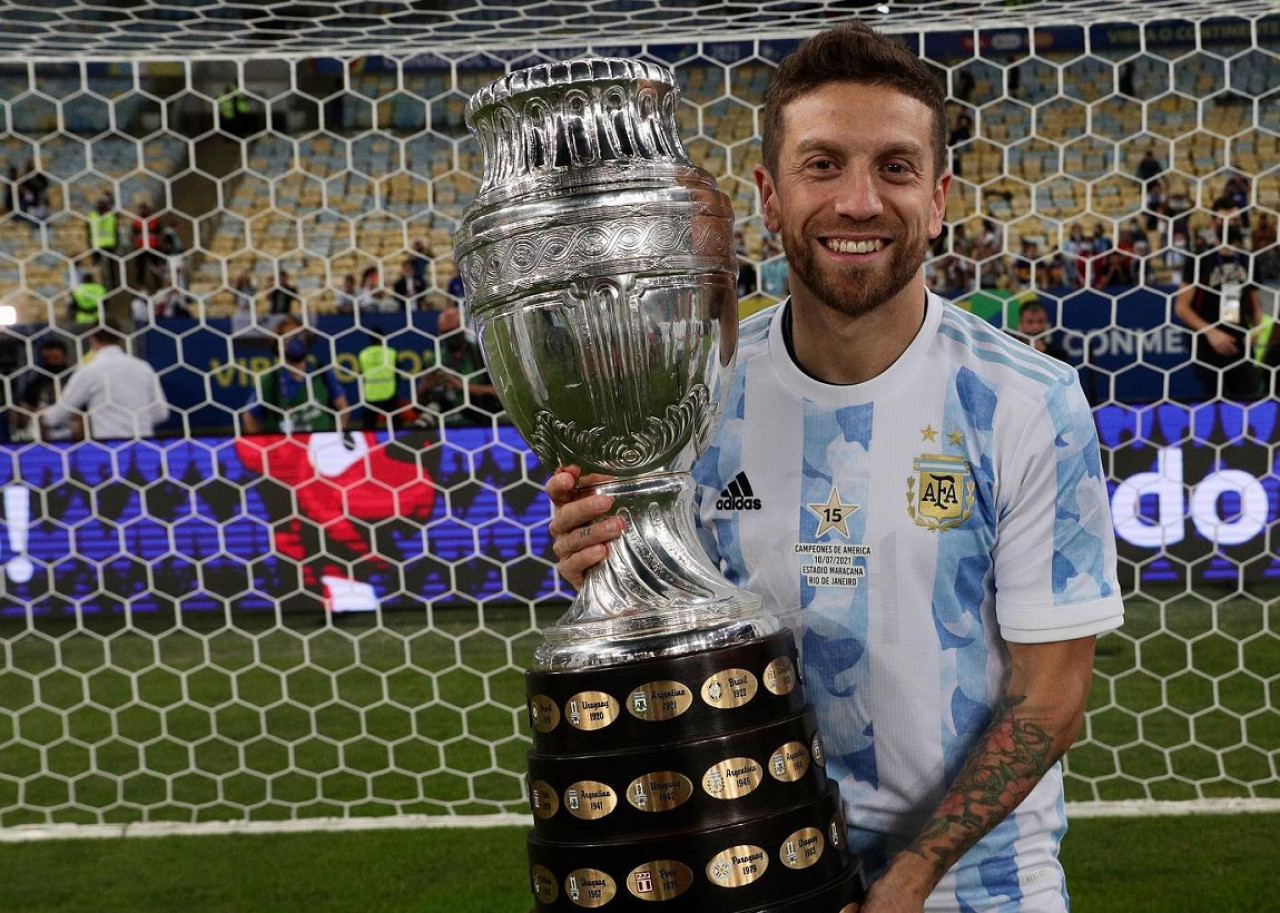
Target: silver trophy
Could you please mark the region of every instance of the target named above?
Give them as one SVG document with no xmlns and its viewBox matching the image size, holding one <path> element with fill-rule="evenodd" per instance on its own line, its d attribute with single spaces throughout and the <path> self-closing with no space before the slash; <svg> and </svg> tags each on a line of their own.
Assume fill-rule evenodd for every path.
<svg viewBox="0 0 1280 913">
<path fill-rule="evenodd" d="M 490 374 L 511 419 L 546 467 L 570 464 L 609 479 L 594 488 L 611 495 L 627 529 L 538 650 L 525 677 L 532 734 L 528 791 L 535 827 L 527 842 L 536 913 L 574 913 L 583 908 L 649 912 L 656 900 L 671 913 L 716 909 L 732 913 L 853 913 L 861 894 L 861 868 L 848 854 L 836 783 L 827 780 L 816 714 L 804 699 L 793 635 L 751 595 L 728 582 L 706 556 L 694 532 L 690 468 L 714 436 L 722 391 L 732 379 L 737 340 L 736 269 L 732 208 L 709 174 L 690 162 L 677 134 L 678 87 L 668 70 L 636 60 L 599 58 L 535 66 L 489 84 L 471 99 L 465 116 L 484 153 L 485 179 L 456 237 L 456 257 Z"/>
<path fill-rule="evenodd" d="M 572 464 L 613 479 L 594 488 L 611 495 L 627 529 L 535 655 L 535 666 L 548 669 L 616 663 L 730 645 L 779 630 L 776 618 L 761 611 L 759 598 L 729 583 L 706 557 L 693 528 L 691 465 L 710 443 L 719 418 L 718 400 L 733 371 L 737 343 L 736 259 L 731 204 L 709 173 L 690 162 L 677 132 L 678 87 L 668 69 L 632 59 L 596 58 L 538 65 L 497 80 L 473 95 L 465 116 L 484 153 L 484 181 L 456 236 L 456 258 L 487 366 L 512 421 L 547 468 Z"/>
</svg>

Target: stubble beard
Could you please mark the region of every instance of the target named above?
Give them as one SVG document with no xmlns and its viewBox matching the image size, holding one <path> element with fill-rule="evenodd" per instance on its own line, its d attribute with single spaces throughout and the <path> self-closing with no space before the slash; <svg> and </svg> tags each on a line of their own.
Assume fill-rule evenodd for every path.
<svg viewBox="0 0 1280 913">
<path fill-rule="evenodd" d="M 844 267 L 819 266 L 812 245 L 802 236 L 784 232 L 782 240 L 790 272 L 819 302 L 839 313 L 852 317 L 859 317 L 877 310 L 897 295 L 916 277 L 927 255 L 928 241 L 922 236 L 911 235 L 895 239 L 889 247 L 888 263 L 865 267 L 853 266 Z"/>
</svg>

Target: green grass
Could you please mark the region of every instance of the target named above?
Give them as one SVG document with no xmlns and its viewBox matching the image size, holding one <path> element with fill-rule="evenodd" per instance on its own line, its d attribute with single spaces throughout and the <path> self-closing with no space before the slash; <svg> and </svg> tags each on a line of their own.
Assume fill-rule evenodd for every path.
<svg viewBox="0 0 1280 913">
<path fill-rule="evenodd" d="M 529 608 L 495 608 L 351 619 L 336 627 L 308 617 L 250 618 L 231 627 L 215 616 L 184 617 L 182 628 L 103 622 L 59 629 L 0 622 L 0 825 L 154 821 L 268 820 L 324 816 L 520 812 L 526 748 L 523 671 L 541 638 L 536 628 L 560 614 L 562 605 L 537 614 Z M 1091 707 L 1083 737 L 1068 757 L 1068 801 L 1247 796 L 1280 797 L 1280 676 L 1280 617 L 1269 594 L 1130 599 L 1124 630 L 1100 640 Z"/>
<path fill-rule="evenodd" d="M 10 913 L 166 913 L 195 909 L 204 913 L 415 913 L 523 913 L 533 907 L 525 875 L 524 828 L 433 830 L 317 834 L 148 838 L 121 840 L 68 840 L 0 845 L 0 910 Z M 1274 908 L 1280 885 L 1274 861 L 1280 814 L 1132 819 L 1089 818 L 1073 822 L 1062 851 L 1075 910 L 1084 913 L 1169 913 L 1176 910 L 1211 910 L 1215 913 L 1257 913 Z"/>
</svg>

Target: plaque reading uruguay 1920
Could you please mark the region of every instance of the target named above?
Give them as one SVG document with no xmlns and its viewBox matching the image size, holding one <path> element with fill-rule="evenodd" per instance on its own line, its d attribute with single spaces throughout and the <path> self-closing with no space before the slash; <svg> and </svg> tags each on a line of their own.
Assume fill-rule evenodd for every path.
<svg viewBox="0 0 1280 913">
<path fill-rule="evenodd" d="M 580 909 L 854 913 L 864 893 L 859 862 L 846 852 L 836 787 L 825 779 L 813 709 L 804 703 L 794 639 L 756 597 L 725 580 L 700 547 L 694 528 L 692 464 L 707 448 L 719 421 L 719 402 L 733 372 L 737 341 L 736 273 L 732 207 L 709 173 L 691 163 L 677 133 L 678 88 L 671 71 L 651 63 L 621 58 L 591 58 L 533 66 L 490 83 L 471 97 L 465 117 L 484 154 L 484 180 L 456 235 L 456 260 L 465 285 L 466 306 L 506 412 L 546 467 L 578 465 L 612 501 L 626 529 L 534 655 L 527 679 L 531 736 L 529 878 L 538 913 Z"/>
</svg>

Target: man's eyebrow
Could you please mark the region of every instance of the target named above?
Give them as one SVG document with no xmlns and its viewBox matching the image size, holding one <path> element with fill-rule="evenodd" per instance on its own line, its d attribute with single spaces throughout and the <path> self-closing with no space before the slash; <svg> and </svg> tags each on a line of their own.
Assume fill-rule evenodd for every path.
<svg viewBox="0 0 1280 913">
<path fill-rule="evenodd" d="M 920 144 L 909 140 L 893 141 L 875 151 L 876 157 L 880 159 L 894 157 L 921 158 L 927 155 L 927 150 Z M 797 153 L 821 152 L 840 152 L 839 144 L 831 140 L 819 137 L 812 137 L 799 140 L 794 148 Z"/>
</svg>

